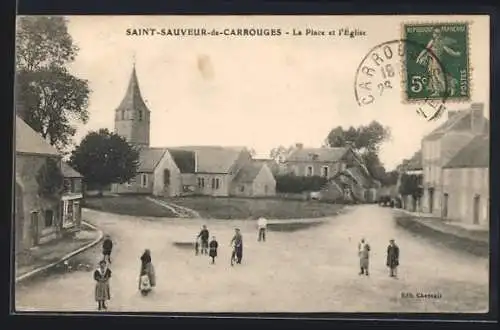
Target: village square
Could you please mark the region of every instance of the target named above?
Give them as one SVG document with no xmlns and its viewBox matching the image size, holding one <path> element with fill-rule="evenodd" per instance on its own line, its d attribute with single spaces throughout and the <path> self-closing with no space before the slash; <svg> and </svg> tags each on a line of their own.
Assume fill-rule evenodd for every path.
<svg viewBox="0 0 500 330">
<path fill-rule="evenodd" d="M 255 146 L 234 144 L 232 139 L 220 144 L 205 143 L 204 138 L 217 132 L 206 124 L 206 131 L 194 133 L 185 127 L 191 123 L 178 122 L 178 136 L 196 135 L 198 143 L 152 142 L 152 137 L 161 135 L 156 109 L 148 103 L 147 73 L 134 58 L 120 68 L 126 79 L 111 82 L 120 92 L 112 108 L 89 112 L 93 97 L 87 81 L 70 72 L 65 65 L 78 57 L 64 17 L 21 17 L 18 23 L 15 134 L 15 213 L 13 221 L 15 252 L 15 311 L 76 312 L 80 311 L 131 312 L 487 312 L 489 305 L 489 108 L 481 98 L 446 110 L 438 124 L 419 138 L 417 149 L 407 151 L 392 169 L 385 168 L 380 149 L 390 140 L 391 130 L 381 119 L 345 126 L 332 123 L 322 140 L 313 145 L 298 140 L 285 146 L 278 137 L 266 157 L 255 150 Z M 112 117 L 112 125 L 101 125 L 82 133 L 80 142 L 69 143 L 80 128 L 71 121 L 86 123 L 96 114 Z M 209 57 L 200 57 L 197 64 L 203 79 L 214 79 Z M 39 36 L 51 36 L 31 52 Z"/>
</svg>

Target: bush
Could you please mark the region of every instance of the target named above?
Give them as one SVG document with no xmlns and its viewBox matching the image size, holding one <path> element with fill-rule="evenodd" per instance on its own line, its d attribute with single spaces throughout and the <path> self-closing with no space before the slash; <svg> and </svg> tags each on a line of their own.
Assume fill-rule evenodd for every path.
<svg viewBox="0 0 500 330">
<path fill-rule="evenodd" d="M 309 191 L 319 191 L 327 183 L 327 179 L 324 177 L 316 176 L 306 177 L 300 176 L 296 176 L 292 174 L 287 174 L 285 175 L 280 175 L 276 176 L 276 188 L 277 192 L 282 193 L 301 193 Z"/>
</svg>

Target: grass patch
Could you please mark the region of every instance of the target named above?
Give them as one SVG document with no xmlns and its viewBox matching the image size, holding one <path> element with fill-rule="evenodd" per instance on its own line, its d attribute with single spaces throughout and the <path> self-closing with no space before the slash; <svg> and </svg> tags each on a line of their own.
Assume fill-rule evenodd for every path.
<svg viewBox="0 0 500 330">
<path fill-rule="evenodd" d="M 178 217 L 168 209 L 146 199 L 146 196 L 134 195 L 132 196 L 114 196 L 92 197 L 85 198 L 84 203 L 84 207 L 100 211 L 118 214 L 145 217 Z"/>
<path fill-rule="evenodd" d="M 183 197 L 181 198 L 166 198 L 163 200 L 197 211 L 204 218 L 227 219 L 249 219 L 261 216 L 271 219 L 288 219 L 317 218 L 336 215 L 344 205 L 323 203 L 312 201 L 301 201 L 277 199 L 251 198 L 238 198 L 194 197 Z"/>
<path fill-rule="evenodd" d="M 485 233 L 474 232 L 468 233 L 463 233 L 464 229 L 457 230 L 457 229 L 447 231 L 445 225 L 440 229 L 436 226 L 434 227 L 427 225 L 423 222 L 411 216 L 396 216 L 396 224 L 422 237 L 428 238 L 432 241 L 456 250 L 465 251 L 471 254 L 482 257 L 488 257 L 489 253 L 489 243 L 484 238 Z"/>
</svg>

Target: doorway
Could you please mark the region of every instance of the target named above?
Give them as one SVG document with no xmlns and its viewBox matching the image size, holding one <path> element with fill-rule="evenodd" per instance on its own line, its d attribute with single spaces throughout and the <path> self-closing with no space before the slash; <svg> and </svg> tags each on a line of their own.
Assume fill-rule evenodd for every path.
<svg viewBox="0 0 500 330">
<path fill-rule="evenodd" d="M 442 216 L 443 218 L 447 218 L 448 216 L 448 204 L 449 196 L 446 192 L 443 197 L 443 205 Z"/>
<path fill-rule="evenodd" d="M 39 221 L 38 212 L 31 212 L 31 220 L 30 218 L 31 226 L 31 234 L 32 238 L 33 246 L 35 246 L 39 244 Z"/>
<path fill-rule="evenodd" d="M 473 206 L 473 224 L 477 225 L 478 223 L 479 225 L 480 204 L 480 197 L 479 195 L 475 195 L 474 197 Z"/>
<path fill-rule="evenodd" d="M 434 188 L 429 188 L 429 213 L 433 213 L 434 209 Z"/>
</svg>

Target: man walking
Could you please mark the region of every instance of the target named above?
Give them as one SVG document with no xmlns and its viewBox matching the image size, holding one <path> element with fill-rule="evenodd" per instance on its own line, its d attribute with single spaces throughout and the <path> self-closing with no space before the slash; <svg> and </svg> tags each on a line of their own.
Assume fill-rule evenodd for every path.
<svg viewBox="0 0 500 330">
<path fill-rule="evenodd" d="M 370 247 L 368 243 L 366 242 L 364 238 L 362 238 L 360 243 L 358 245 L 358 255 L 360 259 L 360 271 L 359 275 L 363 275 L 363 274 L 367 276 L 369 275 L 369 270 L 368 272 L 369 266 L 369 257 Z"/>
<path fill-rule="evenodd" d="M 389 245 L 387 249 L 387 260 L 386 264 L 390 271 L 389 274 L 390 277 L 397 277 L 397 268 L 399 264 L 399 247 L 395 244 L 395 240 L 391 238 Z"/>
<path fill-rule="evenodd" d="M 265 243 L 266 238 L 267 220 L 266 218 L 262 217 L 261 216 L 258 220 L 258 241 L 264 241 Z"/>
<path fill-rule="evenodd" d="M 209 232 L 206 226 L 207 225 L 203 225 L 201 230 L 198 236 L 201 240 L 201 254 L 208 254 Z"/>
</svg>

